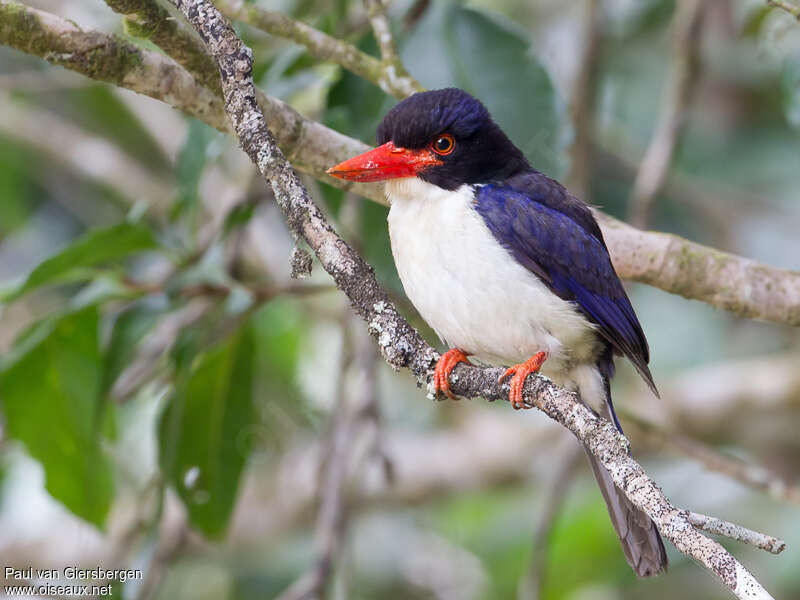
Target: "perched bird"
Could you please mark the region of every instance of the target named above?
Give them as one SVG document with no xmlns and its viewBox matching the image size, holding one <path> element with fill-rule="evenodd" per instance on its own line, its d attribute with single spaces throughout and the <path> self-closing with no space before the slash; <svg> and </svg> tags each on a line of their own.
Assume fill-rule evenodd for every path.
<svg viewBox="0 0 800 600">
<path fill-rule="evenodd" d="M 600 229 L 588 205 L 571 195 L 561 184 L 533 168 L 479 101 L 462 90 L 451 88 L 413 94 L 390 110 L 377 129 L 379 147 L 330 168 L 331 176 L 362 182 L 386 181 L 385 189 L 390 205 L 388 220 L 393 255 L 405 292 L 422 317 L 451 348 L 435 366 L 435 390 L 451 396 L 448 377 L 454 366 L 472 356 L 484 363 L 509 366 L 502 379 L 511 376 L 509 401 L 516 408 L 522 407 L 522 388 L 527 375 L 538 371 L 579 394 L 580 399 L 619 426 L 610 395 L 610 381 L 614 374 L 614 355 L 626 355 L 656 395 L 656 389 L 648 367 L 649 349 L 641 326 L 612 264 Z M 655 575 L 667 567 L 666 553 L 655 524 L 616 488 L 608 471 L 587 452 L 629 564 L 639 576 Z"/>
</svg>

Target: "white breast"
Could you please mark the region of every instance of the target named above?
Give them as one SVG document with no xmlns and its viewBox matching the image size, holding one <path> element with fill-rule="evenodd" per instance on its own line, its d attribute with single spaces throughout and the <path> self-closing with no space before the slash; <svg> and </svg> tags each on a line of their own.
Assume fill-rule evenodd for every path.
<svg viewBox="0 0 800 600">
<path fill-rule="evenodd" d="M 452 347 L 457 347 L 486 362 L 506 365 L 524 361 L 540 350 L 551 354 L 542 371 L 556 376 L 577 363 L 592 362 L 599 348 L 593 327 L 572 304 L 557 297 L 532 273 L 519 264 L 495 239 L 473 206 L 473 187 L 464 186 L 454 191 L 447 191 L 416 178 L 388 181 L 386 190 L 391 206 L 388 219 L 393 255 L 406 294 L 428 324 Z"/>
</svg>

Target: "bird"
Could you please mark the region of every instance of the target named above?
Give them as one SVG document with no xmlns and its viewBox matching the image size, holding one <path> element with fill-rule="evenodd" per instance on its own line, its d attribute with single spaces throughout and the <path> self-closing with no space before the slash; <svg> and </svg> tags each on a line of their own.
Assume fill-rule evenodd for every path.
<svg viewBox="0 0 800 600">
<path fill-rule="evenodd" d="M 404 291 L 416 310 L 450 349 L 438 359 L 433 378 L 434 391 L 453 398 L 448 378 L 455 365 L 474 359 L 483 364 L 507 367 L 500 380 L 509 380 L 509 401 L 514 408 L 524 408 L 522 390 L 527 376 L 538 372 L 579 395 L 580 400 L 623 431 L 612 404 L 610 383 L 615 371 L 615 356 L 626 356 L 656 396 L 658 392 L 649 368 L 649 347 L 638 318 L 614 268 L 603 235 L 590 206 L 568 192 L 559 182 L 534 168 L 477 99 L 457 87 L 418 92 L 402 100 L 387 112 L 377 129 L 378 147 L 329 168 L 330 176 L 357 182 L 383 182 L 390 207 L 387 220 L 393 257 Z M 645 577 L 663 572 L 668 565 L 664 545 L 654 522 L 616 487 L 607 469 L 585 448 L 627 561 L 638 576 Z"/>
</svg>

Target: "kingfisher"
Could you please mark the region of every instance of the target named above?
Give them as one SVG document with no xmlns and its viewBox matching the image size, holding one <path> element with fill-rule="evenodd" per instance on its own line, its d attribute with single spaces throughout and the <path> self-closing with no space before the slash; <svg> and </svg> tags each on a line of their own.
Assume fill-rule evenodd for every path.
<svg viewBox="0 0 800 600">
<path fill-rule="evenodd" d="M 655 394 L 659 395 L 649 369 L 649 346 L 627 294 L 615 271 L 601 231 L 589 206 L 568 192 L 560 183 L 535 169 L 492 118 L 482 103 L 461 89 L 450 88 L 417 93 L 399 102 L 385 116 L 377 129 L 378 147 L 328 169 L 331 176 L 358 182 L 384 182 L 389 205 L 388 224 L 393 257 L 406 294 L 419 313 L 449 348 L 436 363 L 433 384 L 436 392 L 453 398 L 448 379 L 453 367 L 471 357 L 484 364 L 507 367 L 500 381 L 510 378 L 509 402 L 516 409 L 524 407 L 522 392 L 526 377 L 537 371 L 578 394 L 582 402 L 611 421 L 622 431 L 612 403 L 609 384 L 615 372 L 614 355 L 626 356 Z M 605 467 L 586 450 L 628 563 L 640 577 L 656 575 L 667 567 L 666 551 L 654 522 L 617 488 Z"/>
</svg>

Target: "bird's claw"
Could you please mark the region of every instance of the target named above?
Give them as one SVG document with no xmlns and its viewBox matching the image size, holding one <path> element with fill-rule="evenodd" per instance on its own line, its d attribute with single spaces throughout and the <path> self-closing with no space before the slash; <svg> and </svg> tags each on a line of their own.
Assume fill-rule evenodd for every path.
<svg viewBox="0 0 800 600">
<path fill-rule="evenodd" d="M 549 355 L 545 352 L 539 352 L 523 363 L 517 364 L 508 368 L 498 380 L 500 384 L 507 376 L 514 375 L 509 384 L 510 388 L 509 395 L 509 401 L 514 409 L 529 408 L 523 401 L 522 393 L 525 382 L 529 374 L 538 372 Z"/>
<path fill-rule="evenodd" d="M 455 395 L 450 391 L 449 376 L 454 367 L 460 362 L 469 363 L 467 356 L 464 352 L 457 348 L 454 348 L 449 350 L 440 357 L 435 367 L 434 376 L 434 395 L 438 395 L 442 391 L 449 399 L 456 399 Z"/>
</svg>

